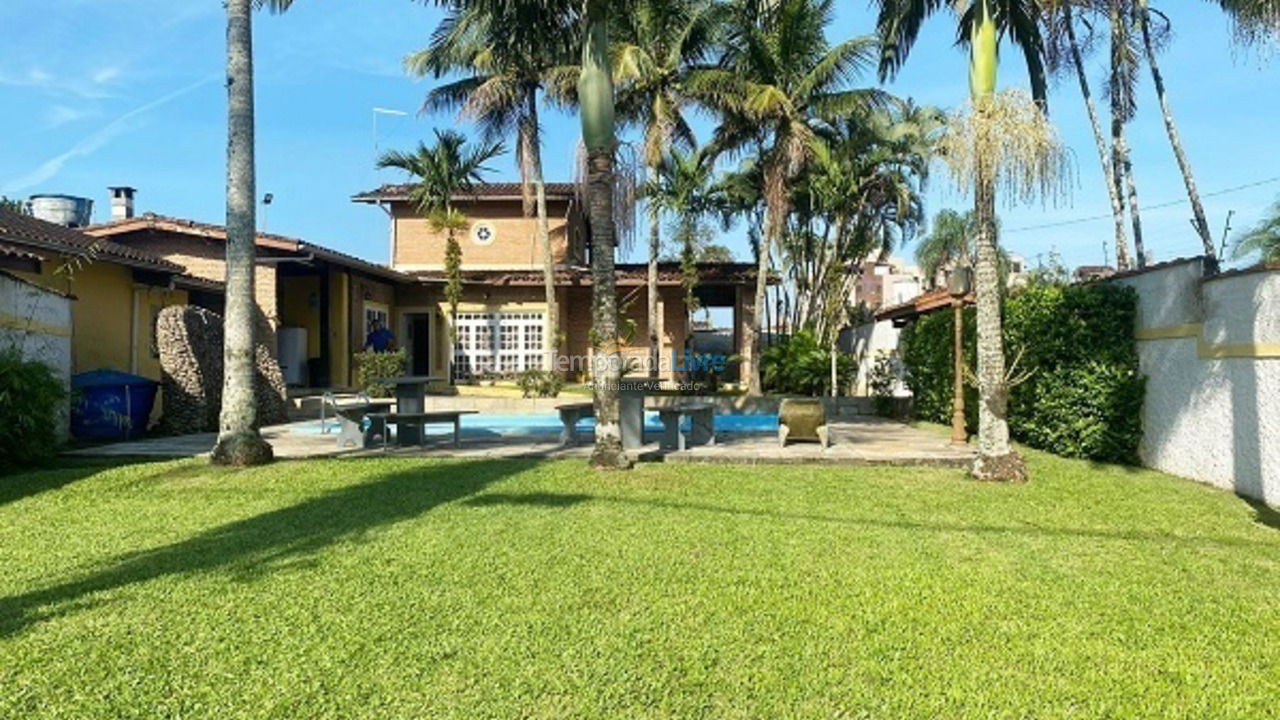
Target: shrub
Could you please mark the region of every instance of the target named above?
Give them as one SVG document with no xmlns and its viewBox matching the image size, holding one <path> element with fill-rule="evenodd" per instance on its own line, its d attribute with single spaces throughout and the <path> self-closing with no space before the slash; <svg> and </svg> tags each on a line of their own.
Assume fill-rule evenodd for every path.
<svg viewBox="0 0 1280 720">
<path fill-rule="evenodd" d="M 1134 331 L 1137 299 L 1133 289 L 1107 284 L 1065 286 L 1035 283 L 1005 302 L 1004 336 L 1008 361 L 1018 361 L 1015 373 L 1026 379 L 1010 388 L 1009 421 L 1012 436 L 1025 444 L 1065 456 L 1110 462 L 1135 463 L 1141 435 L 1141 412 L 1146 380 L 1140 375 Z M 941 312 L 918 319 L 903 331 L 901 346 L 917 417 L 940 423 L 949 423 L 952 397 L 951 379 L 952 312 Z M 965 312 L 966 366 L 976 368 L 974 311 Z M 966 414 L 970 432 L 976 430 L 977 388 L 966 387 Z"/>
<path fill-rule="evenodd" d="M 0 416 L 5 419 L 4 431 L 0 433 L 0 473 L 41 462 L 51 456 L 58 448 L 58 428 L 65 420 L 63 413 L 67 396 L 66 388 L 54 372 L 44 363 L 24 358 L 17 348 L 0 349 Z"/>
<path fill-rule="evenodd" d="M 874 412 L 881 417 L 894 417 L 896 408 L 894 390 L 898 380 L 898 373 L 900 362 L 895 351 L 881 350 L 877 352 L 875 361 L 869 374 L 869 384 L 874 403 Z"/>
<path fill-rule="evenodd" d="M 817 396 L 829 394 L 831 381 L 831 349 L 820 345 L 811 331 L 804 330 L 784 339 L 764 350 L 761 356 L 762 383 L 768 393 Z M 856 360 L 850 355 L 837 353 L 837 382 L 840 387 L 847 387 L 856 374 L 857 368 Z"/>
<path fill-rule="evenodd" d="M 403 348 L 392 352 L 363 351 L 355 355 L 356 365 L 356 381 L 358 388 L 371 398 L 386 398 L 392 396 L 394 386 L 390 381 L 405 375 L 408 365 L 407 353 Z"/>
<path fill-rule="evenodd" d="M 521 372 L 516 381 L 524 398 L 553 398 L 559 395 L 564 386 L 564 378 L 556 372 L 532 369 Z"/>
</svg>

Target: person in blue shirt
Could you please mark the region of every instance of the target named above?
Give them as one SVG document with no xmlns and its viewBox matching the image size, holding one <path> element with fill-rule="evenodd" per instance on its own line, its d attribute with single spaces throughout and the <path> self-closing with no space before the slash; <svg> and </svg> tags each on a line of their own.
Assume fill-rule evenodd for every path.
<svg viewBox="0 0 1280 720">
<path fill-rule="evenodd" d="M 395 348 L 395 338 L 393 333 L 380 321 L 375 321 L 373 328 L 368 334 L 366 340 L 365 349 L 380 353 L 385 352 L 392 352 Z"/>
</svg>

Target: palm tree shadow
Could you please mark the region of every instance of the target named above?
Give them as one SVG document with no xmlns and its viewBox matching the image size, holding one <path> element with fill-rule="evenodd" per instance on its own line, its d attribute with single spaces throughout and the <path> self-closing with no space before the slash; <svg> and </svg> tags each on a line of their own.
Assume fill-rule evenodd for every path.
<svg viewBox="0 0 1280 720">
<path fill-rule="evenodd" d="M 1259 524 L 1275 530 L 1280 530 L 1280 511 L 1270 506 L 1264 502 L 1248 496 L 1240 495 L 1239 497 L 1255 511 L 1254 521 Z"/>
<path fill-rule="evenodd" d="M 2 506 L 44 493 L 56 490 L 122 464 L 156 463 L 169 460 L 151 457 L 134 459 L 126 458 L 113 458 L 108 461 L 97 459 L 75 459 L 59 458 L 57 467 L 28 469 L 10 474 L 0 474 L 0 506 Z"/>
<path fill-rule="evenodd" d="M 155 549 L 117 556 L 102 569 L 75 579 L 0 600 L 0 638 L 13 635 L 38 622 L 94 607 L 102 602 L 93 594 L 174 575 L 185 575 L 223 570 L 244 578 L 315 562 L 318 551 L 339 542 L 357 539 L 372 530 L 421 515 L 436 507 L 474 494 L 489 485 L 528 468 L 534 460 L 485 460 L 417 467 L 390 473 L 365 483 L 347 487 L 293 505 L 213 528 L 184 540 Z"/>
</svg>

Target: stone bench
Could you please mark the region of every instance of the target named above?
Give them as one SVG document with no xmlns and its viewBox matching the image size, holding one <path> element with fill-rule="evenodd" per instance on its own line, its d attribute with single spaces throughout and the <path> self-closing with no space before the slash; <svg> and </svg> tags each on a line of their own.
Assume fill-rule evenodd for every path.
<svg viewBox="0 0 1280 720">
<path fill-rule="evenodd" d="M 563 427 L 560 437 L 560 443 L 564 446 L 576 445 L 579 441 L 579 437 L 576 425 L 580 420 L 594 417 L 594 406 L 592 402 L 581 402 L 577 403 L 562 404 L 555 406 Z"/>
<path fill-rule="evenodd" d="M 690 446 L 715 445 L 714 420 L 715 405 L 707 403 L 687 403 L 680 405 L 653 407 L 649 410 L 657 412 L 664 428 L 661 445 L 664 449 L 683 451 Z M 687 435 L 683 430 L 682 425 L 685 418 L 690 420 L 690 431 Z"/>
<path fill-rule="evenodd" d="M 463 415 L 476 414 L 476 411 L 459 410 L 455 411 L 407 412 L 385 413 L 371 413 L 367 416 L 371 423 L 381 427 L 382 443 L 383 450 L 387 448 L 388 443 L 386 425 L 396 425 L 398 429 L 415 428 L 415 433 L 398 433 L 398 446 L 403 447 L 414 445 L 422 446 L 425 441 L 425 426 L 429 424 L 453 424 L 453 447 L 459 447 L 461 443 L 461 431 L 460 422 Z"/>
</svg>

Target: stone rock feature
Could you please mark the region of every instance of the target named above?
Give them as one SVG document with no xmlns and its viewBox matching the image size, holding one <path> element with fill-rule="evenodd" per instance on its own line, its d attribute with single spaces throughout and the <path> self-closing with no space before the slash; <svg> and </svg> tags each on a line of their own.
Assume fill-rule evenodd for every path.
<svg viewBox="0 0 1280 720">
<path fill-rule="evenodd" d="M 163 414 L 159 428 L 167 434 L 185 434 L 217 431 L 223 378 L 223 320 L 218 314 L 202 308 L 191 306 L 172 306 L 161 310 L 156 329 L 162 374 Z M 257 368 L 255 390 L 259 426 L 286 422 L 285 385 L 279 365 L 265 344 L 259 343 L 256 349 Z"/>
</svg>

